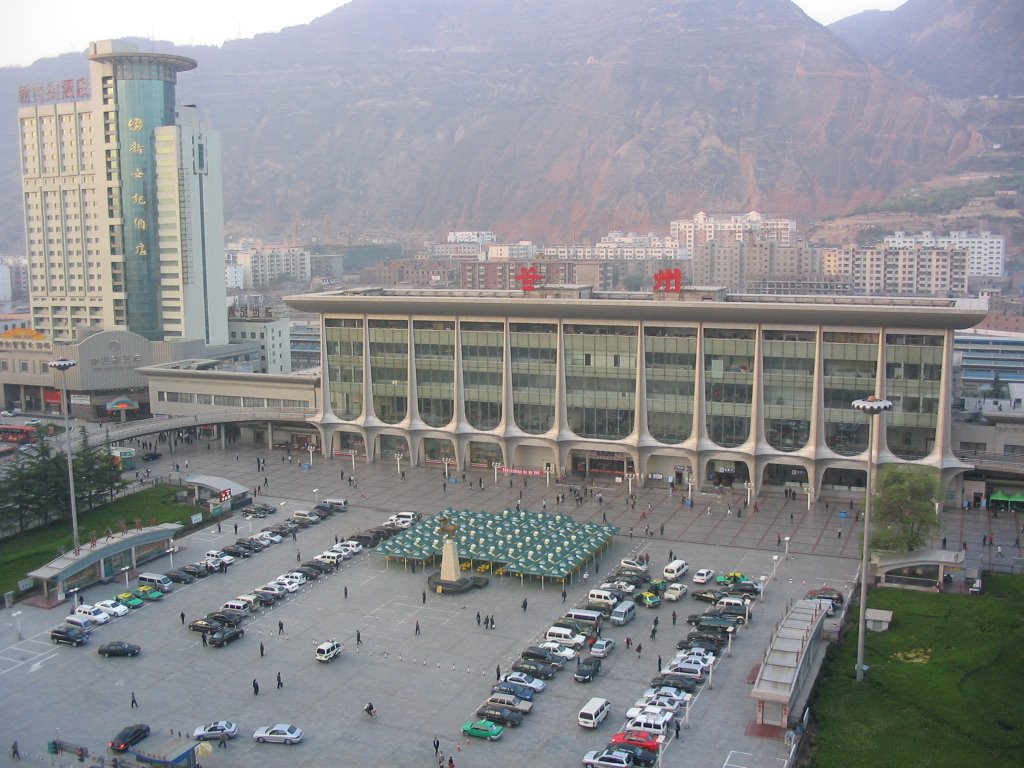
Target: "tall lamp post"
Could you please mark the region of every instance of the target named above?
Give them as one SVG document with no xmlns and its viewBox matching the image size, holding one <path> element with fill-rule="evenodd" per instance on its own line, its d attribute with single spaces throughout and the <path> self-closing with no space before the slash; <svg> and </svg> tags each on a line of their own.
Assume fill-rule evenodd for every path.
<svg viewBox="0 0 1024 768">
<path fill-rule="evenodd" d="M 73 460 L 72 443 L 69 422 L 69 408 L 67 388 L 67 372 L 78 364 L 74 361 L 64 358 L 47 363 L 49 367 L 60 372 L 62 377 L 62 392 L 61 396 L 64 426 L 67 439 L 67 451 L 66 455 L 69 485 L 70 507 L 70 512 L 72 524 L 73 542 L 75 553 L 79 551 L 80 545 L 73 471 Z"/>
<path fill-rule="evenodd" d="M 892 410 L 893 402 L 873 396 L 852 402 L 852 407 L 868 416 L 868 457 L 865 487 L 864 523 L 859 616 L 859 628 L 856 667 L 856 680 L 862 682 L 866 668 L 865 663 L 866 606 L 869 557 L 870 516 L 872 497 L 872 478 L 875 462 L 874 437 L 876 417 L 881 413 Z"/>
</svg>

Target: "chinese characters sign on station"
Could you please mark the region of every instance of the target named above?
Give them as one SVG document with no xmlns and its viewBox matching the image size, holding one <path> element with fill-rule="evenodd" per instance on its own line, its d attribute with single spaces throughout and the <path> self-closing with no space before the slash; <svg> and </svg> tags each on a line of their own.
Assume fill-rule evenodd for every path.
<svg viewBox="0 0 1024 768">
<path fill-rule="evenodd" d="M 18 100 L 20 105 L 45 104 L 80 99 L 88 99 L 90 95 L 90 83 L 87 77 L 76 79 L 67 79 L 31 84 L 18 85 Z"/>
<path fill-rule="evenodd" d="M 543 284 L 544 276 L 537 267 L 532 266 L 521 268 L 514 278 L 516 282 L 520 284 L 520 289 L 526 292 L 531 292 L 537 289 L 539 285 Z"/>
<path fill-rule="evenodd" d="M 663 269 L 654 274 L 654 291 L 662 291 L 678 293 L 682 291 L 682 274 L 680 268 Z"/>
<path fill-rule="evenodd" d="M 229 317 L 234 318 L 268 318 L 273 318 L 272 309 L 268 307 L 262 307 L 258 305 L 250 306 L 230 306 L 228 309 L 229 313 Z"/>
</svg>

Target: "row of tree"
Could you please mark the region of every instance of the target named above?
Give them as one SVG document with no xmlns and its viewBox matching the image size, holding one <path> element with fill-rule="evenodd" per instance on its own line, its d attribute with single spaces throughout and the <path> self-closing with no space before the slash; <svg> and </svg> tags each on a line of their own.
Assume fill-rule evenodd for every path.
<svg viewBox="0 0 1024 768">
<path fill-rule="evenodd" d="M 70 500 L 66 455 L 57 447 L 66 440 L 65 435 L 46 435 L 40 429 L 40 441 L 34 445 L 35 450 L 20 454 L 8 461 L 0 472 L 0 530 L 8 535 L 22 532 L 28 529 L 47 525 L 57 520 L 70 518 Z M 78 446 L 73 459 L 73 467 L 76 505 L 80 522 L 91 510 L 114 499 L 116 492 L 125 486 L 120 466 L 111 458 L 107 445 L 93 445 L 83 427 L 77 437 Z"/>
</svg>

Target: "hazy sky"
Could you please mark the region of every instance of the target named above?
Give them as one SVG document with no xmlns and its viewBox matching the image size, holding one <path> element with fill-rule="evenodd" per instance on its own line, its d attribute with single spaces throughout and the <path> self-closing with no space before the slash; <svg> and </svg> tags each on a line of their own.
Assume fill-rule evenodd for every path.
<svg viewBox="0 0 1024 768">
<path fill-rule="evenodd" d="M 90 41 L 130 36 L 168 40 L 178 44 L 219 44 L 228 39 L 249 38 L 259 33 L 280 31 L 284 27 L 307 23 L 343 4 L 346 0 L 291 0 L 284 2 L 269 0 L 124 0 L 4 0 L 0 16 L 0 66 L 28 65 L 37 59 L 62 53 L 83 51 Z M 824 25 L 866 9 L 893 9 L 906 0 L 794 0 L 810 16 Z"/>
</svg>

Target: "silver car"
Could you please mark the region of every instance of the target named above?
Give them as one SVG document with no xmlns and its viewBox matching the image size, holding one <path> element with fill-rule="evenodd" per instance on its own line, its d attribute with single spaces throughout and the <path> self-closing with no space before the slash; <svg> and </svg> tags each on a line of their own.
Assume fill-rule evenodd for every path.
<svg viewBox="0 0 1024 768">
<path fill-rule="evenodd" d="M 277 724 L 275 725 L 262 727 L 256 730 L 253 735 L 254 740 L 261 743 L 268 742 L 274 742 L 283 743 L 291 745 L 300 742 L 304 735 L 302 729 L 290 724 Z"/>
</svg>

